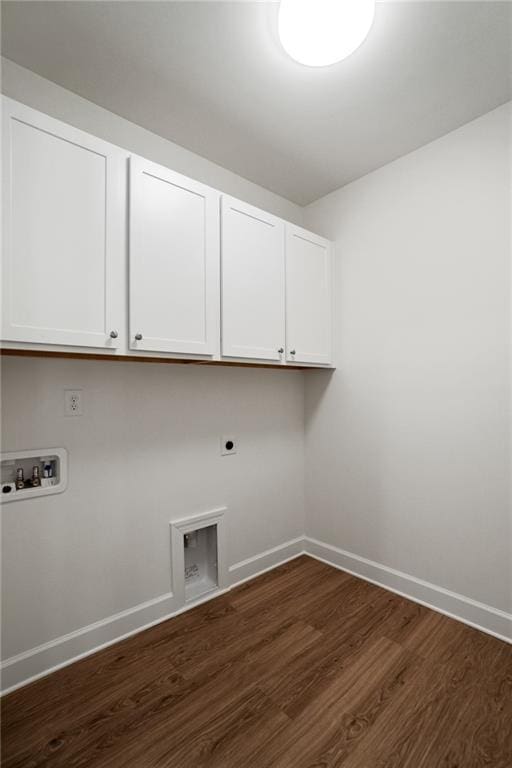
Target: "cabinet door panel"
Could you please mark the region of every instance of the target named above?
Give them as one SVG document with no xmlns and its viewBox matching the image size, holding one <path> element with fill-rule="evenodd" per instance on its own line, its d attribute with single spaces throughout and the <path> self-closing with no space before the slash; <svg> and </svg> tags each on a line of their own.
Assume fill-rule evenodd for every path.
<svg viewBox="0 0 512 768">
<path fill-rule="evenodd" d="M 215 354 L 218 346 L 219 278 L 219 195 L 214 190 L 157 165 L 132 157 L 130 161 L 130 345 L 132 349 L 205 355 Z M 138 333 L 143 337 L 139 342 L 135 337 Z"/>
<path fill-rule="evenodd" d="M 286 246 L 286 297 L 287 361 L 301 363 L 331 364 L 332 291 L 331 284 L 331 244 L 324 239 L 292 225 L 287 225 Z"/>
<path fill-rule="evenodd" d="M 4 220 L 3 269 L 3 340 L 13 341 L 114 348 L 121 342 L 118 279 L 122 263 L 123 192 L 122 187 L 122 154 L 120 150 L 80 131 L 8 99 L 3 99 L 3 177 Z M 112 329 L 118 333 L 116 339 L 109 336 Z"/>
<path fill-rule="evenodd" d="M 222 352 L 226 356 L 272 360 L 282 360 L 280 349 L 284 347 L 285 291 L 284 278 L 284 223 L 278 218 L 231 198 L 222 197 Z"/>
</svg>

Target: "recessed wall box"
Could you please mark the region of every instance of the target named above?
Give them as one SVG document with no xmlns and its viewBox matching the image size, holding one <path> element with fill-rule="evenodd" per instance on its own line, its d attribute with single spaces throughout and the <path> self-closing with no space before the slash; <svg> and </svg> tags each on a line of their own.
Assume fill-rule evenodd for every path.
<svg viewBox="0 0 512 768">
<path fill-rule="evenodd" d="M 181 604 L 189 603 L 226 588 L 228 584 L 228 578 L 224 519 L 225 507 L 205 514 L 195 515 L 171 522 L 172 568 L 173 583 L 172 589 Z"/>
<path fill-rule="evenodd" d="M 2 453 L 0 457 L 1 477 L 1 493 L 0 498 L 2 502 L 9 502 L 19 500 L 25 500 L 39 496 L 61 493 L 67 488 L 67 451 L 63 448 L 44 448 Z M 16 482 L 16 477 L 23 478 L 23 481 Z M 17 487 L 18 483 L 21 487 Z"/>
</svg>

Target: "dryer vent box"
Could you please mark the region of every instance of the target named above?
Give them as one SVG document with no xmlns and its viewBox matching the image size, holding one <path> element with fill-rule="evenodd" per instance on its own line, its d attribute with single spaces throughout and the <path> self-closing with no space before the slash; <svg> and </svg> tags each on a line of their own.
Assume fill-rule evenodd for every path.
<svg viewBox="0 0 512 768">
<path fill-rule="evenodd" d="M 202 515 L 194 515 L 171 523 L 173 591 L 182 604 L 193 602 L 225 588 L 228 586 L 224 522 L 224 514 L 226 510 L 222 508 Z"/>
<path fill-rule="evenodd" d="M 217 539 L 217 525 L 212 525 L 189 532 L 184 535 L 184 566 L 185 600 L 187 602 L 218 588 Z"/>
</svg>

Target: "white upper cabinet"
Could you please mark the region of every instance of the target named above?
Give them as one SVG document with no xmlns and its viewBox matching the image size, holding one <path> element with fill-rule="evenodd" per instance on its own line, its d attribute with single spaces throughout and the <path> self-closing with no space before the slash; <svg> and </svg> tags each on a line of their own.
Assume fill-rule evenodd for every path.
<svg viewBox="0 0 512 768">
<path fill-rule="evenodd" d="M 223 195 L 222 200 L 221 244 L 222 286 L 222 354 L 226 356 L 276 361 L 284 360 L 285 338 L 285 290 L 284 221 L 242 202 Z"/>
<path fill-rule="evenodd" d="M 130 348 L 138 350 L 198 355 L 214 355 L 218 350 L 219 326 L 219 194 L 213 189 L 143 159 L 132 156 L 130 160 L 130 211 L 129 304 Z"/>
<path fill-rule="evenodd" d="M 2 149 L 3 153 L 3 282 L 2 339 L 8 341 L 115 349 L 122 339 L 121 314 L 123 263 L 123 229 L 125 197 L 122 151 L 105 142 L 4 97 Z"/>
<path fill-rule="evenodd" d="M 5 348 L 79 348 L 81 352 L 111 351 L 121 355 L 182 357 L 257 361 L 299 366 L 331 366 L 332 299 L 331 294 L 331 243 L 259 209 L 121 149 L 8 98 L 2 96 L 2 208 L 3 218 L 1 339 Z"/>
<path fill-rule="evenodd" d="M 332 308 L 331 280 L 332 262 L 331 242 L 293 225 L 286 225 L 286 299 L 287 361 L 303 364 L 322 364 L 327 365 L 331 363 Z"/>
</svg>

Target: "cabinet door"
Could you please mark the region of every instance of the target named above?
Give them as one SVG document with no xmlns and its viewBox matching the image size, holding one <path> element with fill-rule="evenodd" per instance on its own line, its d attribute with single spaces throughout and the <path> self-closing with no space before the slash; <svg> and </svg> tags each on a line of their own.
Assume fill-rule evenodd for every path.
<svg viewBox="0 0 512 768">
<path fill-rule="evenodd" d="M 331 364 L 332 295 L 331 283 L 332 259 L 331 246 L 330 242 L 293 225 L 287 225 L 286 244 L 286 315 L 287 361 L 301 363 Z"/>
<path fill-rule="evenodd" d="M 3 240 L 2 339 L 7 341 L 109 348 L 116 348 L 122 339 L 120 309 L 122 291 L 119 287 L 123 266 L 123 229 L 125 197 L 123 187 L 123 153 L 115 147 L 7 98 L 3 98 Z"/>
<path fill-rule="evenodd" d="M 136 157 L 131 157 L 130 165 L 130 348 L 140 350 L 201 355 L 211 355 L 218 351 L 219 318 L 219 196 L 216 191 L 162 167 Z"/>
<path fill-rule="evenodd" d="M 223 196 L 222 209 L 221 261 L 222 267 L 222 352 L 224 356 L 270 360 L 283 360 L 285 328 L 284 224 L 280 219 L 239 201 Z"/>
</svg>

